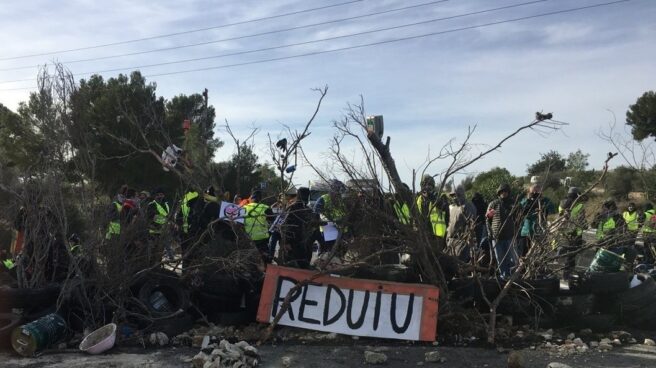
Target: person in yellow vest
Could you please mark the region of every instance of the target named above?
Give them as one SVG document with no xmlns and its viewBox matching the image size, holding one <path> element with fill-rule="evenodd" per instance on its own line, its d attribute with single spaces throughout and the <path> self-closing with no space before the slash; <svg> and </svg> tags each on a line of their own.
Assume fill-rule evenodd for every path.
<svg viewBox="0 0 656 368">
<path fill-rule="evenodd" d="M 190 262 L 190 258 L 189 249 L 193 244 L 197 238 L 199 231 L 198 220 L 201 209 L 203 202 L 201 193 L 194 189 L 188 190 L 180 201 L 180 205 L 178 213 L 176 215 L 176 224 L 180 239 L 180 246 L 182 253 L 182 267 L 184 271 L 187 268 Z"/>
<path fill-rule="evenodd" d="M 319 255 L 327 253 L 331 251 L 339 234 L 348 232 L 348 227 L 346 223 L 346 213 L 344 201 L 342 195 L 346 192 L 346 187 L 341 181 L 334 179 L 329 182 L 329 192 L 321 196 L 314 205 L 313 212 L 320 217 L 321 223 L 320 230 L 324 239 L 320 244 Z"/>
<path fill-rule="evenodd" d="M 416 200 L 417 209 L 423 220 L 422 223 L 430 225 L 430 229 L 437 241 L 437 245 L 438 249 L 443 249 L 446 245 L 446 234 L 448 219 L 448 199 L 445 205 L 444 198 L 438 197 L 435 188 L 435 182 L 432 176 L 425 174 L 420 183 L 421 191 Z"/>
<path fill-rule="evenodd" d="M 106 232 L 105 237 L 106 240 L 110 240 L 115 239 L 120 235 L 121 231 L 120 216 L 123 205 L 122 202 L 123 197 L 121 196 L 119 199 L 118 195 L 112 202 L 109 206 L 108 210 L 108 214 L 109 222 Z"/>
<path fill-rule="evenodd" d="M 643 247 L 642 252 L 645 259 L 645 263 L 649 263 L 653 264 L 656 259 L 656 248 L 654 247 L 656 244 L 656 211 L 653 206 L 653 204 L 648 202 L 644 205 L 643 210 L 644 216 L 641 229 L 643 237 Z"/>
<path fill-rule="evenodd" d="M 162 234 L 167 233 L 169 224 L 169 217 L 170 209 L 169 205 L 165 200 L 165 194 L 162 188 L 158 188 L 153 191 L 154 200 L 149 203 L 147 210 L 147 217 L 149 221 L 148 231 L 150 243 L 153 250 L 154 257 L 153 262 L 161 262 L 161 250 L 165 250 L 169 259 L 173 259 L 173 252 L 170 241 L 161 241 Z"/>
<path fill-rule="evenodd" d="M 627 229 L 628 232 L 633 235 L 637 235 L 639 228 L 641 220 L 641 215 L 637 209 L 635 203 L 631 202 L 627 205 L 627 210 L 623 212 L 622 216 L 626 223 Z"/>
<path fill-rule="evenodd" d="M 564 278 L 567 279 L 575 267 L 576 254 L 572 253 L 583 245 L 583 240 L 582 236 L 583 232 L 587 227 L 585 207 L 587 196 L 581 196 L 578 187 L 570 187 L 567 196 L 560 204 L 558 210 L 559 217 L 563 218 L 560 229 L 563 238 L 566 244 L 558 244 L 558 255 L 567 255 L 564 271 Z"/>
<path fill-rule="evenodd" d="M 631 266 L 637 254 L 635 248 L 635 238 L 633 238 L 633 244 L 627 241 L 627 224 L 623 217 L 619 212 L 615 201 L 609 198 L 603 203 L 602 208 L 595 218 L 592 224 L 597 230 L 597 237 L 598 245 L 613 252 L 624 256 L 626 262 Z"/>
<path fill-rule="evenodd" d="M 274 218 L 274 214 L 269 206 L 260 202 L 262 199 L 262 194 L 260 190 L 253 190 L 247 204 L 242 207 L 247 211 L 244 220 L 244 229 L 260 252 L 264 261 L 269 264 L 272 259 L 270 254 L 268 245 L 269 241 L 269 230 Z"/>
</svg>

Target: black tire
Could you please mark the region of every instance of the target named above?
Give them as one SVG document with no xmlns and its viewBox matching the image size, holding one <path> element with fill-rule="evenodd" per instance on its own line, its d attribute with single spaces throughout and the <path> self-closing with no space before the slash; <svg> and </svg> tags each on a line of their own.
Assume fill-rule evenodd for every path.
<svg viewBox="0 0 656 368">
<path fill-rule="evenodd" d="M 208 294 L 226 296 L 239 296 L 245 292 L 244 287 L 244 282 L 234 276 L 223 273 L 214 273 L 208 274 L 203 278 L 203 284 L 200 288 L 200 292 Z"/>
<path fill-rule="evenodd" d="M 454 279 L 448 282 L 448 286 L 449 292 L 451 292 L 454 298 L 459 300 L 472 299 L 476 294 L 476 290 L 475 290 L 478 286 L 474 280 L 469 278 L 463 279 Z"/>
<path fill-rule="evenodd" d="M 610 295 L 622 292 L 629 288 L 630 275 L 626 272 L 614 272 L 610 273 L 598 272 L 587 272 L 579 277 L 578 281 L 571 286 L 573 292 L 581 294 L 593 294 Z"/>
<path fill-rule="evenodd" d="M 642 274 L 637 276 L 642 280 L 642 283 L 619 294 L 615 298 L 617 307 L 622 315 L 630 314 L 648 306 L 654 308 L 654 304 L 656 301 L 656 282 L 648 274 Z"/>
<path fill-rule="evenodd" d="M 538 279 L 526 280 L 519 283 L 519 286 L 526 290 L 529 294 L 533 294 L 544 298 L 557 296 L 560 290 L 560 280 L 556 278 L 548 278 L 546 279 Z"/>
<path fill-rule="evenodd" d="M 0 286 L 0 312 L 9 312 L 14 308 L 21 309 L 30 308 L 36 306 L 46 307 L 55 304 L 62 288 L 57 284 L 45 287 L 31 289 L 23 288 L 13 288 L 4 286 Z"/>
<path fill-rule="evenodd" d="M 178 278 L 153 276 L 145 281 L 139 290 L 138 297 L 141 302 L 147 307 L 151 315 L 155 317 L 164 317 L 172 314 L 180 310 L 187 310 L 190 305 L 190 296 L 186 287 L 182 284 Z M 169 310 L 158 310 L 150 301 L 151 296 L 158 291 L 162 293 L 168 302 Z"/>
<path fill-rule="evenodd" d="M 579 317 L 577 325 L 580 329 L 587 328 L 591 329 L 594 333 L 600 333 L 607 332 L 613 330 L 616 325 L 617 319 L 616 315 L 608 314 L 591 314 L 585 315 Z"/>
<path fill-rule="evenodd" d="M 10 337 L 13 330 L 21 324 L 22 320 L 21 316 L 16 314 L 10 313 L 0 313 L 0 349 L 6 348 L 10 346 Z"/>
<path fill-rule="evenodd" d="M 570 321 L 575 321 L 581 318 L 580 317 L 592 314 L 595 308 L 596 299 L 595 295 L 589 294 L 585 294 L 583 295 L 576 295 L 560 296 L 556 298 L 554 306 L 555 310 L 555 314 L 557 318 Z"/>
<path fill-rule="evenodd" d="M 648 305 L 644 307 L 636 310 L 629 314 L 627 313 L 623 313 L 623 322 L 632 327 L 638 328 L 644 330 L 652 330 L 656 328 L 656 308 L 652 305 Z"/>
</svg>

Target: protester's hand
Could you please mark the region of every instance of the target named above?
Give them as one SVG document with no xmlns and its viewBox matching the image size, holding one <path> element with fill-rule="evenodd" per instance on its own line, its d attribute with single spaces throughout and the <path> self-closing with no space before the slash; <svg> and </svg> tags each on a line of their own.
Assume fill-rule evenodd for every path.
<svg viewBox="0 0 656 368">
<path fill-rule="evenodd" d="M 492 219 L 493 218 L 495 214 L 495 210 L 493 209 L 489 209 L 486 214 L 486 217 L 490 219 Z"/>
</svg>

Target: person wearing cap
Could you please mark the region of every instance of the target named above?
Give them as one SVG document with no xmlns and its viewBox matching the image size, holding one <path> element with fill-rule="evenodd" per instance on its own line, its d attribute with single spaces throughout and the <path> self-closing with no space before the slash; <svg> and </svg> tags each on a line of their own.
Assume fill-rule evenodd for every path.
<svg viewBox="0 0 656 368">
<path fill-rule="evenodd" d="M 340 181 L 335 179 L 329 182 L 329 192 L 321 196 L 316 202 L 313 211 L 321 220 L 324 225 L 320 226 L 320 231 L 324 236 L 324 240 L 320 245 L 319 253 L 323 254 L 331 251 L 337 239 L 332 239 L 332 236 L 326 240 L 326 228 L 329 226 L 335 226 L 337 229 L 337 234 L 348 232 L 348 226 L 344 223 L 346 219 L 346 213 L 344 201 L 342 196 L 346 189 L 345 185 Z"/>
<path fill-rule="evenodd" d="M 570 273 L 574 270 L 576 257 L 575 251 L 583 246 L 583 232 L 587 227 L 585 204 L 587 197 L 580 194 L 578 187 L 569 187 L 567 197 L 561 201 L 558 211 L 559 217 L 562 219 L 560 223 L 559 232 L 565 242 L 560 244 L 556 242 L 557 251 L 559 255 L 567 254 L 566 264 L 564 270 L 564 278 L 567 279 Z"/>
<path fill-rule="evenodd" d="M 302 199 L 303 195 L 299 195 L 300 188 L 298 192 L 294 187 L 286 193 L 287 202 L 284 219 L 281 228 L 282 242 L 281 246 L 282 254 L 282 259 L 285 265 L 301 268 L 309 268 L 312 255 L 312 235 L 311 226 L 313 214 Z"/>
<path fill-rule="evenodd" d="M 511 188 L 506 182 L 498 187 L 497 192 L 498 198 L 494 200 L 488 205 L 488 209 L 486 213 L 487 223 L 493 243 L 493 249 L 500 275 L 502 279 L 507 279 L 511 276 L 513 268 L 516 266 L 517 255 L 516 244 L 518 232 L 517 225 L 517 215 L 518 210 L 513 204 L 511 197 Z"/>
<path fill-rule="evenodd" d="M 269 241 L 269 229 L 274 217 L 272 210 L 268 205 L 260 202 L 262 199 L 262 192 L 256 189 L 252 191 L 249 201 L 249 203 L 242 207 L 246 210 L 246 214 L 244 218 L 244 229 L 260 252 L 264 261 L 267 263 L 271 262 L 268 245 Z"/>
<path fill-rule="evenodd" d="M 435 188 L 435 182 L 432 176 L 428 175 L 424 175 L 420 183 L 421 191 L 417 197 L 416 202 L 418 212 L 430 225 L 431 230 L 438 242 L 438 248 L 441 249 L 447 244 L 445 240 L 447 229 L 447 224 L 448 198 L 444 204 L 444 198 L 438 197 Z"/>
<path fill-rule="evenodd" d="M 150 197 L 150 192 L 149 192 L 145 190 L 141 190 L 137 195 L 138 204 L 139 208 L 145 207 L 147 204 Z"/>
<path fill-rule="evenodd" d="M 450 194 L 452 204 L 449 210 L 449 223 L 447 229 L 448 238 L 447 245 L 450 251 L 464 262 L 470 261 L 471 249 L 475 242 L 476 237 L 475 230 L 476 208 L 473 203 L 465 199 L 465 190 L 462 185 L 458 185 Z"/>
<path fill-rule="evenodd" d="M 519 247 L 518 252 L 519 256 L 524 256 L 528 251 L 533 242 L 535 234 L 543 233 L 547 227 L 547 216 L 556 212 L 554 206 L 550 200 L 542 195 L 542 190 L 541 186 L 537 184 L 533 184 L 527 192 L 526 197 L 522 198 L 520 202 L 521 214 L 521 229 L 520 234 L 521 238 L 518 243 Z"/>
</svg>

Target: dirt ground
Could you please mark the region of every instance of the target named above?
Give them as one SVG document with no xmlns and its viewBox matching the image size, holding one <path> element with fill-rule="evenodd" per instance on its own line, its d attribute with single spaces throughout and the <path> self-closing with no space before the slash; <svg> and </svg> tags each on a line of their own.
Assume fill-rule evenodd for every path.
<svg viewBox="0 0 656 368">
<path fill-rule="evenodd" d="M 54 353 L 31 359 L 23 358 L 7 353 L 0 353 L 0 367 L 7 368 L 45 367 L 60 368 L 97 367 L 191 367 L 190 359 L 197 353 L 198 349 L 183 347 L 170 347 L 156 350 L 146 350 L 135 348 L 114 349 L 111 353 L 99 356 L 86 355 L 72 351 Z M 484 368 L 507 367 L 508 351 L 500 352 L 494 349 L 463 347 L 446 347 L 395 345 L 388 345 L 381 348 L 388 357 L 388 362 L 383 366 L 396 367 L 439 366 L 450 367 L 479 367 Z M 262 367 L 283 367 L 282 358 L 288 356 L 291 360 L 290 367 L 319 367 L 317 368 L 367 366 L 364 361 L 364 351 L 368 349 L 366 342 L 354 340 L 352 345 L 313 345 L 295 344 L 264 345 L 259 348 Z M 622 368 L 627 367 L 656 367 L 656 348 L 642 345 L 632 345 L 615 349 L 609 353 L 592 352 L 561 357 L 553 355 L 546 351 L 526 349 L 521 351 L 526 368 L 540 367 L 545 368 L 551 362 L 558 362 L 567 364 L 573 368 L 586 367 Z M 424 363 L 424 353 L 437 350 L 447 360 L 443 363 Z"/>
</svg>

